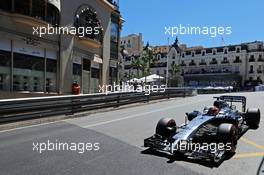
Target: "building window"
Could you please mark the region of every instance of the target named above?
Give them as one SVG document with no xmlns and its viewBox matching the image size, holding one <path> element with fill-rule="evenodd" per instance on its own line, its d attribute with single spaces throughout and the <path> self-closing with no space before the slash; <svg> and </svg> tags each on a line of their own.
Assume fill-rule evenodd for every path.
<svg viewBox="0 0 264 175">
<path fill-rule="evenodd" d="M 190 64 L 189 62 L 189 66 L 196 66 L 196 64 L 194 60 L 191 60 Z"/>
<path fill-rule="evenodd" d="M 57 90 L 57 60 L 47 58 L 46 65 L 47 69 L 46 70 L 46 91 L 49 92 L 56 92 Z"/>
<path fill-rule="evenodd" d="M 91 68 L 91 77 L 97 79 L 101 78 L 100 77 L 100 70 L 95 68 Z M 109 71 L 112 72 L 113 74 L 113 71 Z"/>
<path fill-rule="evenodd" d="M 214 51 L 213 49 L 213 55 L 217 54 L 216 53 L 215 49 Z"/>
<path fill-rule="evenodd" d="M 159 70 L 157 70 L 156 73 L 158 76 L 160 74 Z"/>
<path fill-rule="evenodd" d="M 224 52 L 224 54 L 227 54 L 228 50 L 229 49 L 225 49 Z"/>
<path fill-rule="evenodd" d="M 16 91 L 28 91 L 39 92 L 45 90 L 43 89 L 44 79 L 44 58 L 40 57 L 33 56 L 15 53 L 14 56 L 14 67 L 13 86 L 13 90 Z"/>
<path fill-rule="evenodd" d="M 184 52 L 182 55 L 182 58 L 186 57 L 185 56 Z"/>
<path fill-rule="evenodd" d="M 236 56 L 235 61 L 234 59 L 234 63 L 241 63 L 243 61 L 241 61 L 239 56 Z"/>
<path fill-rule="evenodd" d="M 175 57 L 175 53 L 173 53 L 172 58 L 173 59 L 177 58 Z"/>
<path fill-rule="evenodd" d="M 205 56 L 205 51 L 202 51 L 202 56 Z"/>
<path fill-rule="evenodd" d="M 212 62 L 211 60 L 210 64 L 217 64 L 218 63 L 216 59 L 217 58 L 212 58 Z"/>
<path fill-rule="evenodd" d="M 240 53 L 240 48 L 237 48 L 236 51 L 238 53 Z"/>
<path fill-rule="evenodd" d="M 113 59 L 117 60 L 118 58 L 118 45 L 120 32 L 119 29 L 119 16 L 117 16 L 113 14 L 111 16 L 111 33 L 110 50 L 110 58 Z M 128 40 L 128 44 L 130 45 L 131 48 L 130 41 L 131 40 Z"/>
<path fill-rule="evenodd" d="M 77 84 L 81 84 L 82 80 L 82 65 L 77 63 L 73 63 L 73 81 L 79 83 Z"/>
<path fill-rule="evenodd" d="M 87 59 L 83 59 L 83 70 L 88 71 L 90 71 L 91 67 L 91 61 Z"/>
<path fill-rule="evenodd" d="M 260 62 L 264 62 L 264 59 L 263 59 L 261 54 L 259 54 L 258 61 Z"/>
<path fill-rule="evenodd" d="M 222 64 L 226 64 L 230 62 L 228 60 L 227 57 L 224 57 L 222 63 Z"/>
<path fill-rule="evenodd" d="M 10 90 L 10 72 L 11 68 L 10 70 L 11 62 L 11 53 L 6 51 L 0 51 L 0 90 L 2 90 L 6 91 Z"/>
<path fill-rule="evenodd" d="M 160 61 L 161 56 L 159 53 L 157 56 L 158 61 L 159 59 Z"/>
<path fill-rule="evenodd" d="M 250 55 L 249 63 L 250 62 L 255 62 L 255 60 L 254 55 Z"/>
<path fill-rule="evenodd" d="M 201 59 L 200 65 L 206 65 L 205 59 Z"/>
<path fill-rule="evenodd" d="M 250 67 L 250 71 L 249 72 L 250 74 L 254 73 L 254 68 L 252 64 Z"/>
<path fill-rule="evenodd" d="M 167 73 L 166 69 L 165 71 L 164 69 L 164 75 L 168 74 Z"/>
<path fill-rule="evenodd" d="M 195 52 L 192 52 L 192 56 L 193 58 L 195 54 L 193 53 Z"/>
</svg>

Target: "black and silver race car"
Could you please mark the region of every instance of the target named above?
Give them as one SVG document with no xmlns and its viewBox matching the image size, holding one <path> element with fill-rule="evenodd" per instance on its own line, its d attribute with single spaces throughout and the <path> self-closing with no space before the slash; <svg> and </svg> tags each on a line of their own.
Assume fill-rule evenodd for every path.
<svg viewBox="0 0 264 175">
<path fill-rule="evenodd" d="M 195 111 L 186 114 L 186 122 L 180 126 L 177 126 L 175 119 L 165 118 L 160 119 L 156 127 L 156 133 L 152 136 L 144 140 L 144 146 L 151 150 L 164 152 L 172 155 L 181 154 L 191 159 L 211 161 L 214 163 L 222 162 L 226 157 L 230 153 L 234 154 L 235 152 L 238 139 L 249 129 L 256 129 L 259 127 L 260 119 L 260 110 L 256 108 L 248 109 L 246 112 L 246 98 L 242 96 L 222 96 L 218 97 L 215 97 L 216 99 L 211 107 L 205 107 L 203 112 Z M 238 111 L 233 103 L 242 103 L 242 112 Z"/>
</svg>

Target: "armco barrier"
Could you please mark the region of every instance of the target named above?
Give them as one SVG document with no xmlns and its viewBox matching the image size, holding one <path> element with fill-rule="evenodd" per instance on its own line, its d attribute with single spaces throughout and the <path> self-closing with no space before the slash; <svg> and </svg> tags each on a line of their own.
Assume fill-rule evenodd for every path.
<svg viewBox="0 0 264 175">
<path fill-rule="evenodd" d="M 102 94 L 76 95 L 34 98 L 18 99 L 0 100 L 0 123 L 2 123 L 21 120 L 35 118 L 39 118 L 48 116 L 63 115 L 69 115 L 74 114 L 80 112 L 98 109 L 113 107 L 118 107 L 124 105 L 135 103 L 146 102 L 153 100 L 168 98 L 179 97 L 193 96 L 197 94 L 197 90 L 190 88 L 167 88 L 165 92 L 154 92 L 147 95 L 144 93 L 118 93 Z"/>
</svg>

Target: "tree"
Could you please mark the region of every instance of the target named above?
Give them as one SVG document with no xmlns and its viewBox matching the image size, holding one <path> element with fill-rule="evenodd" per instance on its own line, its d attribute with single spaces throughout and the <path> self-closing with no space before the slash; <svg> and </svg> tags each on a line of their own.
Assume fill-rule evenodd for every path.
<svg viewBox="0 0 264 175">
<path fill-rule="evenodd" d="M 132 60 L 132 62 L 131 66 L 137 70 L 137 78 L 139 78 L 139 71 L 142 70 L 142 63 L 140 59 L 141 58 L 136 58 Z"/>
<path fill-rule="evenodd" d="M 153 56 L 154 55 L 152 50 L 153 49 L 149 47 L 149 43 L 146 43 L 148 44 L 144 47 L 143 52 L 141 55 L 140 59 L 142 60 L 142 70 L 145 77 L 150 74 L 150 68 L 152 63 L 154 63 L 155 59 Z"/>
<path fill-rule="evenodd" d="M 171 80 L 170 84 L 172 85 L 170 86 L 179 86 L 181 79 L 181 78 L 180 74 L 179 74 L 181 70 L 179 65 L 175 64 L 173 64 L 172 63 L 171 68 L 169 71 L 172 77 Z"/>
</svg>

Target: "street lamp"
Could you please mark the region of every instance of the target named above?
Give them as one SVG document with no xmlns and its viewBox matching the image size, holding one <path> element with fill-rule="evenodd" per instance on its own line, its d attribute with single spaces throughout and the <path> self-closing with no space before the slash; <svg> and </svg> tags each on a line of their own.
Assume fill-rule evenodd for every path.
<svg viewBox="0 0 264 175">
<path fill-rule="evenodd" d="M 122 57 L 123 61 L 120 60 L 119 64 L 122 63 L 124 63 L 124 61 L 128 56 L 128 51 L 124 49 L 126 48 L 122 47 L 121 52 L 120 50 Z M 129 77 L 130 75 L 130 67 L 129 69 Z M 125 66 L 124 64 L 123 66 Z M 120 67 L 119 66 L 119 68 L 120 68 Z M 125 68 L 124 67 L 124 69 L 125 69 Z"/>
</svg>

